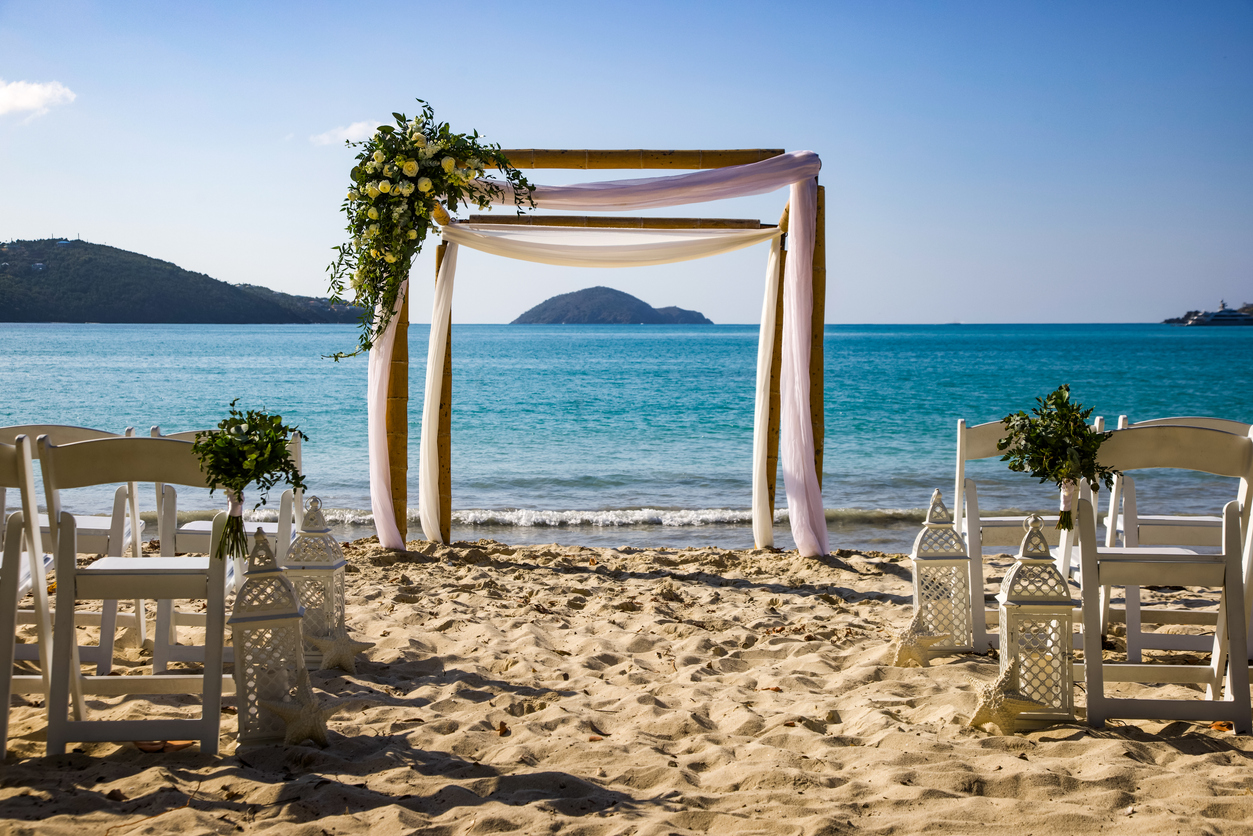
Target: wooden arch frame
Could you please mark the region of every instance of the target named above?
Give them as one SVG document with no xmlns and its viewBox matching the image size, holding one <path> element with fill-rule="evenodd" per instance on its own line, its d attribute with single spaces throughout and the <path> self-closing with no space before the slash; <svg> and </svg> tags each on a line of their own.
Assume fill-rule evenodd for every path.
<svg viewBox="0 0 1253 836">
<path fill-rule="evenodd" d="M 786 153 L 781 149 L 693 150 L 624 150 L 514 149 L 502 151 L 517 169 L 613 169 L 688 170 L 711 169 L 762 161 Z M 386 414 L 393 513 L 402 538 L 407 538 L 407 515 L 409 350 L 408 345 L 409 306 L 407 294 L 396 316 L 396 336 L 392 347 Z M 824 446 L 823 361 L 823 335 L 825 320 L 825 190 L 819 184 L 813 262 L 810 370 L 810 403 L 816 474 L 821 487 Z M 556 215 L 546 216 L 491 217 L 490 222 L 552 225 L 609 228 L 762 228 L 769 225 L 756 221 L 726 219 L 660 218 Z M 443 543 L 451 540 L 451 453 L 452 355 L 450 326 L 443 370 L 437 436 L 439 455 L 440 532 Z M 770 509 L 774 509 L 780 424 L 780 382 L 782 315 L 776 317 L 770 390 L 767 473 Z M 436 271 L 437 277 L 447 245 L 441 242 L 436 249 Z M 777 306 L 781 310 L 783 287 L 781 264 Z M 789 209 L 785 208 L 779 224 L 786 234 Z"/>
</svg>

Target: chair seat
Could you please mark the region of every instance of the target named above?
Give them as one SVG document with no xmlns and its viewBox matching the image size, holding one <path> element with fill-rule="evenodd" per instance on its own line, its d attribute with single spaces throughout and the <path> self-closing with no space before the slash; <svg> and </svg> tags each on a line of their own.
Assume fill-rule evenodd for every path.
<svg viewBox="0 0 1253 836">
<path fill-rule="evenodd" d="M 22 552 L 19 557 L 19 575 L 17 595 L 19 600 L 29 593 L 32 588 L 32 583 L 28 553 Z M 53 557 L 50 553 L 43 556 L 44 571 L 50 570 L 53 566 Z M 0 566 L 4 560 L 0 557 Z"/>
<path fill-rule="evenodd" d="M 123 599 L 133 594 L 134 585 L 141 582 L 146 586 L 147 598 L 206 598 L 210 557 L 197 557 L 156 557 L 142 558 L 116 557 L 104 558 L 88 566 L 78 568 L 77 575 L 79 593 L 82 598 L 111 599 Z"/>
<path fill-rule="evenodd" d="M 82 554 L 107 554 L 113 521 L 111 517 L 106 515 L 75 515 L 78 534 L 78 543 Z M 47 536 L 50 532 L 49 516 L 45 514 L 39 514 L 39 521 L 42 535 Z M 125 519 L 122 529 L 122 544 L 131 542 L 131 525 L 129 519 Z M 139 534 L 142 538 L 146 526 L 142 519 L 139 524 Z"/>
</svg>

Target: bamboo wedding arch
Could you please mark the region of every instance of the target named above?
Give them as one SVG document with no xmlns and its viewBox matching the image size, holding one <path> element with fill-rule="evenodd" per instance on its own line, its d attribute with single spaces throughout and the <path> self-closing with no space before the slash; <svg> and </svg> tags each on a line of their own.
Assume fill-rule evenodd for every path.
<svg viewBox="0 0 1253 836">
<path fill-rule="evenodd" d="M 754 468 L 754 537 L 757 547 L 773 546 L 772 522 L 775 503 L 780 437 L 782 348 L 784 341 L 784 267 L 791 200 L 776 225 L 740 219 L 563 215 L 471 216 L 465 224 L 490 224 L 497 228 L 529 226 L 610 230 L 779 230 L 777 289 L 763 300 L 763 327 L 758 354 L 769 353 L 769 369 L 759 355 L 757 410 L 754 444 L 755 461 L 764 442 L 764 477 Z M 502 151 L 517 169 L 704 170 L 758 164 L 786 154 L 782 149 L 703 150 L 587 150 L 519 149 Z M 385 425 L 387 469 L 390 479 L 390 510 L 402 543 L 407 534 L 408 478 L 409 303 L 406 290 L 395 315 L 395 336 L 391 343 L 386 392 Z M 808 323 L 809 340 L 807 385 L 798 386 L 807 400 L 813 452 L 812 473 L 821 487 L 824 443 L 823 371 L 823 326 L 825 318 L 825 192 L 814 175 L 817 208 L 809 207 L 814 223 L 812 234 L 812 303 Z M 443 354 L 442 370 L 428 370 L 428 375 L 438 374 L 439 391 L 433 451 L 438 462 L 438 539 L 447 544 L 451 536 L 451 427 L 452 383 L 451 305 L 446 311 L 447 335 L 442 347 L 435 344 L 436 321 L 432 323 L 431 355 Z M 436 248 L 437 286 L 449 245 L 446 240 Z M 389 509 L 385 496 L 373 500 L 376 515 Z M 826 551 L 826 538 L 822 535 L 820 544 L 807 549 L 818 554 Z M 423 523 L 428 540 L 435 534 L 433 521 Z M 428 404 L 435 403 L 428 392 Z"/>
</svg>

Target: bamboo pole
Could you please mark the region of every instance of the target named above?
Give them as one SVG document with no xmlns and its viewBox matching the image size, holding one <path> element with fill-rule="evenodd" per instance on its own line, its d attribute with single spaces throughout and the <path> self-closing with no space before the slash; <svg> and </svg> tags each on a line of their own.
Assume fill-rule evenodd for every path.
<svg viewBox="0 0 1253 836">
<path fill-rule="evenodd" d="M 826 283 L 825 231 L 825 188 L 818 185 L 817 192 L 815 240 L 813 258 L 813 267 L 810 375 L 810 392 L 811 422 L 814 442 L 816 475 L 820 489 L 822 485 L 825 423 L 824 404 L 824 338 Z"/>
<path fill-rule="evenodd" d="M 451 541 L 451 419 L 452 397 L 452 363 L 451 308 L 449 314 L 449 325 L 442 376 L 442 382 L 437 431 L 437 446 L 440 465 L 438 490 L 440 499 L 440 531 L 441 541 L 446 544 Z M 441 243 L 436 250 L 436 270 L 437 276 L 447 249 L 447 243 Z"/>
<path fill-rule="evenodd" d="M 501 151 L 514 167 L 520 169 L 708 169 L 759 162 L 785 153 L 784 149 L 686 150 L 659 150 L 637 149 L 609 150 L 574 149 L 509 149 Z"/>
<path fill-rule="evenodd" d="M 388 448 L 392 511 L 403 541 L 407 536 L 407 477 L 408 455 L 408 363 L 409 357 L 407 335 L 409 320 L 408 293 L 395 316 L 396 331 L 389 362 L 390 372 L 386 406 L 385 430 L 388 441 Z"/>
<path fill-rule="evenodd" d="M 780 251 L 779 280 L 775 304 L 775 322 L 770 376 L 769 407 L 767 426 L 767 460 L 766 467 L 769 503 L 772 522 L 776 498 L 778 462 L 781 421 L 781 371 L 783 328 L 783 293 L 787 251 L 785 247 Z M 786 233 L 788 228 L 790 205 L 784 208 L 778 227 Z"/>
<path fill-rule="evenodd" d="M 551 215 L 493 215 L 475 214 L 468 217 L 466 222 L 486 224 L 601 228 L 672 229 L 761 229 L 774 228 L 774 224 L 764 224 L 755 219 L 619 217 Z"/>
</svg>

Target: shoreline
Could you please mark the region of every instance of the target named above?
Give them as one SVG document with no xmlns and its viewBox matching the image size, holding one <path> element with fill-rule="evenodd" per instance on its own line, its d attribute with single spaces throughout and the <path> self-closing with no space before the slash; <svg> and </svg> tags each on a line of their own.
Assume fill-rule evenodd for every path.
<svg viewBox="0 0 1253 836">
<path fill-rule="evenodd" d="M 81 744 L 82 754 L 42 758 L 42 709 L 33 705 L 14 708 L 0 808 L 11 833 L 66 834 L 143 824 L 153 831 L 242 829 L 280 833 L 402 833 L 573 832 L 593 834 L 827 834 L 849 832 L 968 833 L 982 824 L 995 832 L 1066 834 L 1135 827 L 1139 833 L 1225 832 L 1253 819 L 1247 771 L 1253 740 L 1192 723 L 1113 723 L 1098 732 L 1078 722 L 1007 737 L 968 726 L 978 686 L 994 677 L 998 663 L 990 656 L 941 656 L 927 668 L 886 666 L 887 641 L 911 616 L 910 565 L 901 555 L 844 550 L 826 559 L 804 559 L 792 552 L 687 548 L 592 548 L 551 544 L 521 547 L 487 540 L 441 545 L 412 541 L 408 552 L 388 552 L 367 539 L 346 544 L 349 627 L 376 646 L 358 659 L 358 673 L 312 672 L 315 693 L 342 708 L 329 722 L 329 747 L 235 747 L 233 717 L 224 717 L 220 759 L 184 752 L 145 755 L 130 744 Z M 91 710 L 118 717 L 137 715 L 148 702 L 92 699 Z M 150 711 L 176 714 L 195 709 L 177 698 L 159 697 Z M 989 591 L 1009 561 L 989 557 Z M 142 667 L 144 650 L 130 647 L 125 664 Z"/>
</svg>

